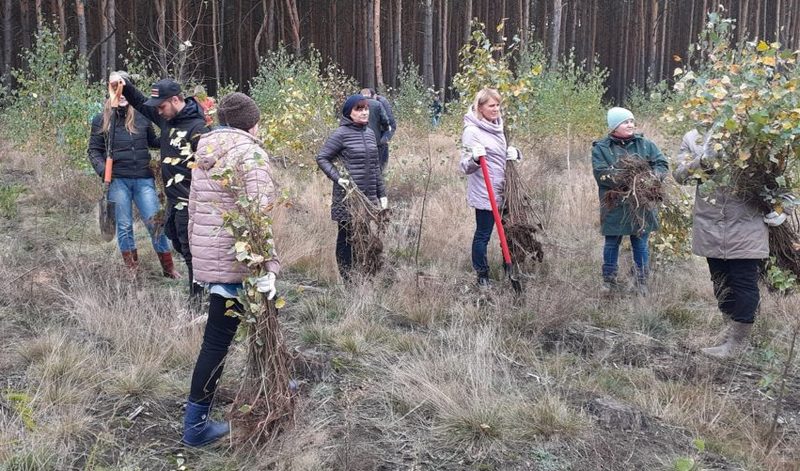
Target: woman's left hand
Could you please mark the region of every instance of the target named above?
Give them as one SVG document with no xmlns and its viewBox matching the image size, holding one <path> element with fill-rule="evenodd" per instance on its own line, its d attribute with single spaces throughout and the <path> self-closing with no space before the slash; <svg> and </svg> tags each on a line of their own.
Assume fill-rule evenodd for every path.
<svg viewBox="0 0 800 471">
<path fill-rule="evenodd" d="M 259 277 L 255 280 L 256 289 L 260 292 L 266 294 L 268 300 L 272 300 L 275 296 L 276 292 L 275 281 L 276 283 L 276 277 L 275 273 L 269 272 L 266 275 Z"/>
</svg>

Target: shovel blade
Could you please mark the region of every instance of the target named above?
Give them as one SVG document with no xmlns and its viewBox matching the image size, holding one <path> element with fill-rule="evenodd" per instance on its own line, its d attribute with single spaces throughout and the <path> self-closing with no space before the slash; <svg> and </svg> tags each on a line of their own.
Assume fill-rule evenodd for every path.
<svg viewBox="0 0 800 471">
<path fill-rule="evenodd" d="M 116 232 L 115 221 L 115 204 L 113 201 L 109 201 L 106 193 L 100 200 L 98 206 L 99 219 L 98 221 L 101 235 L 104 241 L 108 242 L 113 240 Z"/>
</svg>

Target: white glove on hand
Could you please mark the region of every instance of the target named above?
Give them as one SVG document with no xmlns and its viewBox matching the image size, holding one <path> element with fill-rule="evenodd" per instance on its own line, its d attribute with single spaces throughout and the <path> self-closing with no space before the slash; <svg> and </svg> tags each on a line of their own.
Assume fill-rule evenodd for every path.
<svg viewBox="0 0 800 471">
<path fill-rule="evenodd" d="M 521 159 L 521 155 L 519 151 L 516 147 L 510 146 L 508 148 L 507 146 L 506 159 L 508 161 L 520 161 Z"/>
<path fill-rule="evenodd" d="M 337 184 L 341 186 L 342 188 L 347 189 L 351 183 L 350 180 L 344 178 L 340 178 L 337 180 Z"/>
<path fill-rule="evenodd" d="M 792 214 L 794 210 L 800 203 L 794 195 L 790 194 L 786 194 L 781 197 L 782 201 L 781 200 L 782 205 L 783 213 L 787 214 Z"/>
<path fill-rule="evenodd" d="M 256 279 L 255 282 L 257 291 L 261 292 L 266 294 L 268 300 L 272 300 L 275 296 L 276 292 L 275 281 L 276 283 L 276 276 L 273 272 L 269 272 L 263 276 Z"/>
<path fill-rule="evenodd" d="M 478 144 L 470 148 L 470 152 L 472 159 L 475 163 L 479 163 L 481 157 L 486 155 L 486 148 L 482 145 Z"/>
<path fill-rule="evenodd" d="M 788 216 L 784 213 L 779 214 L 774 211 L 766 215 L 763 220 L 767 225 L 771 227 L 775 227 L 779 226 L 785 222 Z"/>
<path fill-rule="evenodd" d="M 381 197 L 379 198 L 380 206 L 383 209 L 387 209 L 388 207 L 388 198 L 386 197 Z"/>
</svg>

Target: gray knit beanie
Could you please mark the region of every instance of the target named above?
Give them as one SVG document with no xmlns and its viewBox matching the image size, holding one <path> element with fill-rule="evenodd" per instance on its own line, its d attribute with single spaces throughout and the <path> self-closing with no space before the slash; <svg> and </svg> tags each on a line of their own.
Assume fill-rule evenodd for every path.
<svg viewBox="0 0 800 471">
<path fill-rule="evenodd" d="M 254 100 L 243 93 L 235 92 L 222 97 L 218 106 L 217 113 L 220 124 L 247 131 L 257 124 L 260 118 L 260 112 Z"/>
</svg>

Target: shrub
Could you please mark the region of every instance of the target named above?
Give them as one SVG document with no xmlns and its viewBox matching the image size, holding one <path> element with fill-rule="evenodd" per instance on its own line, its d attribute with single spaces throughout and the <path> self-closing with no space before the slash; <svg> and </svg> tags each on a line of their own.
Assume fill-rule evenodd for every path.
<svg viewBox="0 0 800 471">
<path fill-rule="evenodd" d="M 398 76 L 399 85 L 394 97 L 394 112 L 398 121 L 402 121 L 404 126 L 420 128 L 427 128 L 431 121 L 431 110 L 430 105 L 433 99 L 433 92 L 425 87 L 417 65 L 410 60 L 401 65 Z"/>
<path fill-rule="evenodd" d="M 97 87 L 88 86 L 87 78 L 81 74 L 80 63 L 75 50 L 66 45 L 63 52 L 59 52 L 60 38 L 56 32 L 45 26 L 36 36 L 33 49 L 23 51 L 24 69 L 14 69 L 12 73 L 18 85 L 10 94 L 8 107 L 4 110 L 0 119 L 8 137 L 17 144 L 29 144 L 40 152 L 66 157 L 69 163 L 80 168 L 89 168 L 85 154 L 90 128 L 90 121 L 93 115 L 101 110 L 101 104 L 98 98 L 104 96 Z"/>
<path fill-rule="evenodd" d="M 262 58 L 257 74 L 251 83 L 250 94 L 261 110 L 261 136 L 267 149 L 272 153 L 288 157 L 294 155 L 310 160 L 338 123 L 339 107 L 347 95 L 356 91 L 357 84 L 332 63 L 323 68 L 319 52 L 312 48 L 306 57 L 298 57 L 291 54 L 284 48 L 279 48 Z"/>
</svg>

